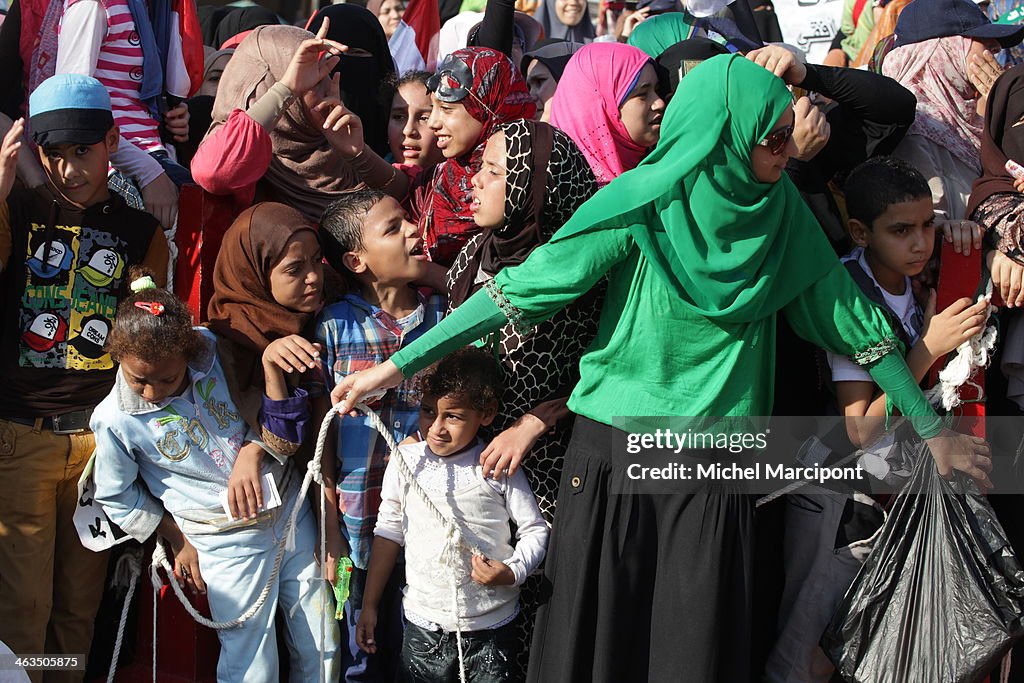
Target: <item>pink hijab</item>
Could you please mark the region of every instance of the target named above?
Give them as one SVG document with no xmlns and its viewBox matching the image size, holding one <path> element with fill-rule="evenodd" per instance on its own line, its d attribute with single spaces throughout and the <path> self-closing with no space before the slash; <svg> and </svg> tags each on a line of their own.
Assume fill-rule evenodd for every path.
<svg viewBox="0 0 1024 683">
<path fill-rule="evenodd" d="M 570 59 L 560 80 L 551 104 L 551 124 L 565 132 L 578 145 L 592 168 L 599 186 L 603 186 L 626 171 L 636 167 L 648 150 L 632 141 L 621 119 L 619 108 L 624 99 L 634 87 L 644 66 L 652 61 L 648 55 L 636 47 L 620 43 L 591 43 L 582 48 Z"/>
<path fill-rule="evenodd" d="M 983 118 L 977 113 L 978 93 L 967 77 L 967 61 L 972 39 L 960 35 L 932 39 L 895 48 L 886 55 L 883 65 L 883 74 L 896 80 L 915 95 L 918 101 L 915 120 L 907 133 L 921 135 L 935 144 L 947 149 L 971 168 L 981 170 L 980 153 Z"/>
</svg>

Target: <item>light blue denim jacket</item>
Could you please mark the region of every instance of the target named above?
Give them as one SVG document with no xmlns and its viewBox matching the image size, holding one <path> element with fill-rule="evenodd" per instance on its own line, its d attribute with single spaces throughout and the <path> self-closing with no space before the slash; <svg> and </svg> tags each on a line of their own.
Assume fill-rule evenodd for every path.
<svg viewBox="0 0 1024 683">
<path fill-rule="evenodd" d="M 286 481 L 285 459 L 261 442 L 242 417 L 231 396 L 216 349 L 216 336 L 206 328 L 198 328 L 206 347 L 189 365 L 190 386 L 179 396 L 169 398 L 158 404 L 150 403 L 131 390 L 119 369 L 112 392 L 96 407 L 91 422 L 96 441 L 95 482 L 97 499 L 111 520 L 127 533 L 142 542 L 156 530 L 165 508 L 190 540 L 195 536 L 232 530 L 232 542 L 262 549 L 272 540 L 265 531 L 293 500 L 294 481 Z M 254 520 L 230 522 L 224 512 L 219 494 L 225 490 L 239 449 L 245 441 L 259 442 L 271 456 L 263 459 L 263 472 L 272 472 L 285 505 Z"/>
</svg>

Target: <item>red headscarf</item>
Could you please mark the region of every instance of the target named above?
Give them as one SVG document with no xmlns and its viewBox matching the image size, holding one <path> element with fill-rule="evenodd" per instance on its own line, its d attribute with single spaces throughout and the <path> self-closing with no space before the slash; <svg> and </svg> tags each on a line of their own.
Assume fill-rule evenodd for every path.
<svg viewBox="0 0 1024 683">
<path fill-rule="evenodd" d="M 484 125 L 472 152 L 461 157 L 448 159 L 437 168 L 434 178 L 434 185 L 427 209 L 420 218 L 420 226 L 432 259 L 446 267 L 451 265 L 461 248 L 479 229 L 474 223 L 470 208 L 472 189 L 470 179 L 479 170 L 486 140 L 502 125 L 518 119 L 531 119 L 535 113 L 535 104 L 530 96 L 523 76 L 507 56 L 489 48 L 469 47 L 458 50 L 446 57 L 429 84 L 440 100 L 463 103 L 469 115 Z"/>
</svg>

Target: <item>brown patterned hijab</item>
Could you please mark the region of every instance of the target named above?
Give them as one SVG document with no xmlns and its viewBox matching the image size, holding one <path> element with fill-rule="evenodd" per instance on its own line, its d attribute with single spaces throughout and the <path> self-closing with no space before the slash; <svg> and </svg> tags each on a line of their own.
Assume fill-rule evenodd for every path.
<svg viewBox="0 0 1024 683">
<path fill-rule="evenodd" d="M 262 381 L 261 356 L 265 348 L 276 339 L 295 334 L 302 334 L 312 321 L 313 315 L 294 311 L 278 304 L 271 294 L 269 276 L 291 239 L 304 230 L 317 235 L 316 228 L 295 209 L 281 204 L 264 202 L 245 210 L 225 233 L 214 269 L 214 293 L 209 304 L 209 328 L 235 344 L 235 373 L 242 391 Z"/>
<path fill-rule="evenodd" d="M 284 113 L 270 134 L 273 147 L 272 160 L 259 188 L 263 196 L 288 202 L 310 220 L 318 221 L 327 205 L 345 191 L 360 184 L 356 173 L 328 143 L 321 131 L 308 117 L 301 101 L 296 100 Z M 312 33 L 293 26 L 258 26 L 239 45 L 221 76 L 212 116 L 213 121 L 208 136 L 224 124 L 235 109 L 246 110 L 269 90 L 285 73 L 293 55 L 303 41 L 315 37 Z"/>
</svg>

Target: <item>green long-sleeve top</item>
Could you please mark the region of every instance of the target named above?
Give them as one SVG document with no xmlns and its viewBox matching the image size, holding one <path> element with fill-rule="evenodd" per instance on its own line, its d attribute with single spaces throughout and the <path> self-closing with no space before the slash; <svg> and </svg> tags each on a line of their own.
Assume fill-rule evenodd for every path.
<svg viewBox="0 0 1024 683">
<path fill-rule="evenodd" d="M 580 380 L 568 403 L 576 413 L 611 426 L 615 416 L 769 416 L 773 398 L 776 327 L 775 315 L 747 323 L 720 323 L 694 313 L 655 273 L 625 228 L 589 231 L 538 247 L 522 265 L 507 268 L 437 326 L 391 358 L 407 377 L 447 354 L 511 322 L 525 328 L 544 320 L 590 289 L 607 272 L 609 283 L 596 337 L 580 361 Z M 941 423 L 909 371 L 883 312 L 866 298 L 834 256 L 821 255 L 835 261 L 834 268 L 781 309 L 798 335 L 831 352 L 853 357 L 866 366 L 874 380 L 903 415 L 910 416 L 921 437 L 928 438 L 940 432 Z"/>
</svg>

